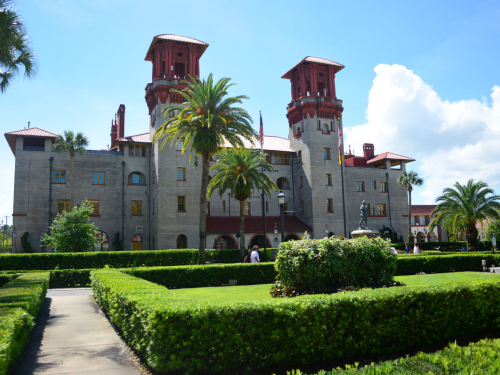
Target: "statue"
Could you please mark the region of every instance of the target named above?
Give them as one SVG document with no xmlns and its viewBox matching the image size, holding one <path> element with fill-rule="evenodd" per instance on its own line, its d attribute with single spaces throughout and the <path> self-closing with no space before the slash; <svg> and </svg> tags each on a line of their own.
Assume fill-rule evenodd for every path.
<svg viewBox="0 0 500 375">
<path fill-rule="evenodd" d="M 363 201 L 361 206 L 360 209 L 360 217 L 361 217 L 359 225 L 360 225 L 359 229 L 368 229 L 367 225 L 368 209 L 368 208 L 365 203 L 367 202 Z M 364 221 L 364 226 L 362 225 L 363 223 Z"/>
</svg>

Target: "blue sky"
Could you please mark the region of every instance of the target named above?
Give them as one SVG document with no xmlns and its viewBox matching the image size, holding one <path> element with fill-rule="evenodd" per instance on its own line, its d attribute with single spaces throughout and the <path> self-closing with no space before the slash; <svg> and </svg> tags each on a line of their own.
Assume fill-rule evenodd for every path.
<svg viewBox="0 0 500 375">
<path fill-rule="evenodd" d="M 231 94 L 247 94 L 250 98 L 244 105 L 258 125 L 258 111 L 262 110 L 266 135 L 287 136 L 286 106 L 290 99 L 290 84 L 280 76 L 306 56 L 316 56 L 336 61 L 346 66 L 336 77 L 337 96 L 344 101 L 343 121 L 346 128 L 346 145 L 351 145 L 359 155 L 362 142 L 374 142 L 376 152 L 389 151 L 416 158 L 418 162 L 409 165 L 426 179 L 427 183 L 414 194 L 414 203 L 432 203 L 443 187 L 458 181 L 464 183 L 470 178 L 481 179 L 500 190 L 500 166 L 495 160 L 495 144 L 485 144 L 483 140 L 500 134 L 500 87 L 497 102 L 491 92 L 500 85 L 500 1 L 318 1 L 310 2 L 288 1 L 147 1 L 139 3 L 130 1 L 105 1 L 33 0 L 18 2 L 17 8 L 25 22 L 39 65 L 39 75 L 33 80 L 18 78 L 6 93 L 0 96 L 0 127 L 5 132 L 24 128 L 27 123 L 58 134 L 68 129 L 84 132 L 90 139 L 90 149 L 106 148 L 109 143 L 110 123 L 120 103 L 126 105 L 126 135 L 148 132 L 148 115 L 144 97 L 144 88 L 151 78 L 151 63 L 143 60 L 154 35 L 166 33 L 193 37 L 210 44 L 200 62 L 201 76 L 230 77 L 237 85 Z M 0 152 L 4 165 L 4 184 L 0 188 L 0 215 L 12 215 L 14 158 L 5 140 Z"/>
</svg>

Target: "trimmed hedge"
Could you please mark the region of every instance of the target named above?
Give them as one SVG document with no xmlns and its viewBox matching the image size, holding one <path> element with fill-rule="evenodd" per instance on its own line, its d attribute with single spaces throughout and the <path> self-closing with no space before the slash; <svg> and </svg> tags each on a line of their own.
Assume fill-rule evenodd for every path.
<svg viewBox="0 0 500 375">
<path fill-rule="evenodd" d="M 188 288 L 227 285 L 230 279 L 237 279 L 237 285 L 248 285 L 272 283 L 276 275 L 273 263 L 260 263 L 258 264 L 223 264 L 199 266 L 154 267 L 150 268 L 142 268 L 126 269 L 120 270 L 125 273 L 169 288 Z"/>
<path fill-rule="evenodd" d="M 21 274 L 18 273 L 14 273 L 16 274 L 0 274 L 0 287 L 2 287 L 2 286 L 16 278 Z"/>
<path fill-rule="evenodd" d="M 4 285 L 0 290 L 0 308 L 13 307 L 18 307 L 23 308 L 27 312 L 34 317 L 36 317 L 43 303 L 49 283 L 50 276 L 49 272 L 42 272 L 38 273 L 30 273 L 24 274 Z"/>
<path fill-rule="evenodd" d="M 24 310 L 21 308 L 0 308 L 0 375 L 5 375 L 20 356 L 24 347 L 28 340 L 29 333 L 34 326 L 34 318 Z"/>
<path fill-rule="evenodd" d="M 395 354 L 427 345 L 447 342 L 488 329 L 500 329 L 500 280 L 447 284 L 438 286 L 391 288 L 353 292 L 249 302 L 199 304 L 182 298 L 166 288 L 115 270 L 92 271 L 92 287 L 97 301 L 124 335 L 128 343 L 145 357 L 146 361 L 155 371 L 182 374 L 244 370 L 250 373 L 255 370 L 272 366 L 297 367 L 332 360 L 345 360 L 362 356 Z"/>
<path fill-rule="evenodd" d="M 396 275 L 410 275 L 422 272 L 429 273 L 461 272 L 466 271 L 482 271 L 482 261 L 484 258 L 487 262 L 487 267 L 489 267 L 493 264 L 496 265 L 500 265 L 500 255 L 486 254 L 470 254 L 466 255 L 458 254 L 456 255 L 430 256 L 418 256 L 398 257 Z"/>
<path fill-rule="evenodd" d="M 455 242 L 421 242 L 417 243 L 421 251 L 424 250 L 435 250 L 455 252 L 462 252 L 462 247 L 466 247 L 468 246 L 466 241 L 459 241 Z M 477 246 L 477 251 L 492 251 L 493 249 L 491 241 L 478 241 Z M 405 250 L 404 246 L 405 242 L 395 242 L 391 245 L 398 250 Z M 415 244 L 411 242 L 412 250 Z"/>
</svg>

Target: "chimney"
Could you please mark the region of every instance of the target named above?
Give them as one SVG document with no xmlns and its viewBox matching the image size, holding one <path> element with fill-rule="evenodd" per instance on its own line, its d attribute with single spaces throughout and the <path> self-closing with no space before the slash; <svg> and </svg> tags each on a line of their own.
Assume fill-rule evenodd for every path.
<svg viewBox="0 0 500 375">
<path fill-rule="evenodd" d="M 365 157 L 367 161 L 373 158 L 374 156 L 374 145 L 369 143 L 364 143 L 363 145 L 363 149 L 364 157 Z"/>
<path fill-rule="evenodd" d="M 125 105 L 121 104 L 120 105 L 117 112 L 118 123 L 117 132 L 117 138 L 121 138 L 125 136 L 124 134 L 125 122 Z"/>
</svg>

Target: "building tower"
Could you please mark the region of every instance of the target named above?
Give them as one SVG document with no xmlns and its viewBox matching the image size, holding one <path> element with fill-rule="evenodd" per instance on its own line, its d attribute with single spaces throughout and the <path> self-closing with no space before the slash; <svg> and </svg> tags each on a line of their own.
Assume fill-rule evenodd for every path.
<svg viewBox="0 0 500 375">
<path fill-rule="evenodd" d="M 343 110 L 342 101 L 337 98 L 335 84 L 335 74 L 345 67 L 338 63 L 326 59 L 311 57 L 306 57 L 281 77 L 291 81 L 291 101 L 287 107 L 287 114 L 291 147 L 297 151 L 297 163 L 294 163 L 295 185 L 299 193 L 294 203 L 296 215 L 313 228 L 313 238 L 321 238 L 328 234 L 333 233 L 338 236 L 344 235 L 342 195 L 342 184 L 341 167 L 339 163 L 338 136 L 338 129 Z M 341 152 L 343 155 L 343 144 Z"/>
<path fill-rule="evenodd" d="M 160 144 L 156 143 L 152 148 L 150 177 L 151 181 L 152 242 L 157 249 L 177 248 L 178 236 L 179 232 L 187 238 L 197 238 L 199 225 L 199 192 L 201 188 L 201 180 L 195 167 L 189 164 L 189 155 L 177 151 L 175 145 L 171 148 L 169 144 L 160 152 Z M 189 80 L 189 76 L 199 76 L 199 60 L 207 48 L 208 44 L 193 38 L 168 34 L 155 35 L 144 60 L 152 62 L 152 82 L 147 84 L 145 97 L 150 117 L 150 126 L 149 131 L 152 139 L 154 133 L 166 120 L 162 111 L 169 106 L 181 104 L 185 101 L 183 97 L 177 93 L 170 90 L 174 89 L 181 90 L 187 86 L 182 80 Z M 182 247 L 198 248 L 198 243 L 183 243 Z"/>
</svg>

